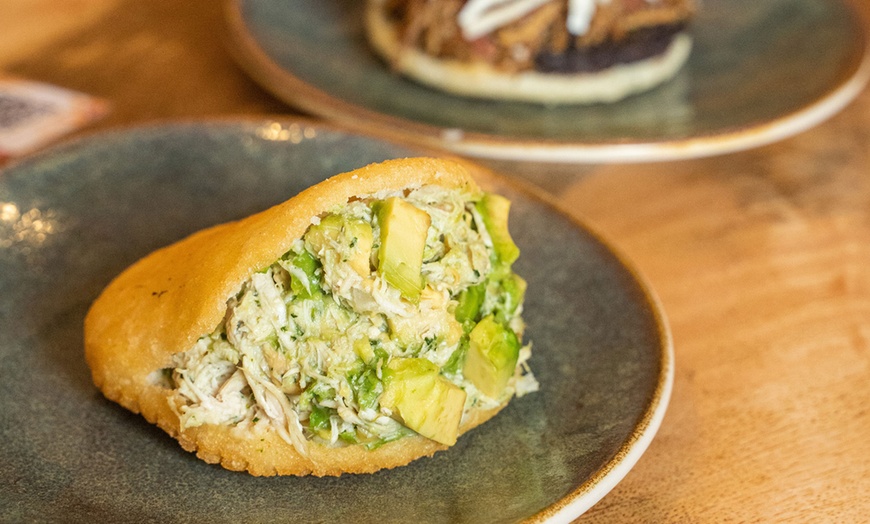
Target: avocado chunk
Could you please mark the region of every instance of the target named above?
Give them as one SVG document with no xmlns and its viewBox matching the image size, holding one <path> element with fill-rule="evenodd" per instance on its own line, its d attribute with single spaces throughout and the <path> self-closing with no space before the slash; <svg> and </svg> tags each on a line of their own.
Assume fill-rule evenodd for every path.
<svg viewBox="0 0 870 524">
<path fill-rule="evenodd" d="M 375 357 L 375 355 L 370 340 L 365 338 L 361 338 L 354 341 L 353 346 L 354 351 L 361 360 L 365 363 L 371 362 Z"/>
<path fill-rule="evenodd" d="M 373 233 L 371 225 L 365 221 L 354 219 L 346 222 L 345 228 L 345 232 L 352 237 L 349 242 L 349 246 L 353 249 L 353 254 L 348 262 L 353 269 L 361 276 L 365 278 L 369 278 L 371 271 L 371 256 L 373 245 Z"/>
<path fill-rule="evenodd" d="M 405 348 L 420 347 L 422 343 L 422 337 L 420 337 L 417 329 L 419 323 L 416 317 L 408 318 L 392 315 L 387 318 L 387 323 L 392 339 L 396 341 L 401 347 Z"/>
<path fill-rule="evenodd" d="M 492 314 L 481 320 L 472 330 L 469 334 L 469 345 L 463 369 L 464 376 L 469 380 L 482 392 L 489 397 L 497 399 L 505 388 L 509 380 L 514 374 L 519 355 L 520 343 L 513 331 L 495 321 Z"/>
<path fill-rule="evenodd" d="M 322 291 L 319 285 L 320 278 L 317 272 L 320 265 L 316 258 L 307 251 L 303 252 L 293 257 L 290 261 L 290 265 L 284 266 L 291 275 L 291 289 L 294 295 L 304 298 L 311 298 L 321 295 Z"/>
<path fill-rule="evenodd" d="M 378 400 L 383 391 L 383 382 L 378 378 L 376 369 L 374 367 L 365 365 L 356 365 L 347 376 L 350 385 L 354 393 L 354 397 L 356 401 L 362 409 L 376 409 L 378 404 Z"/>
<path fill-rule="evenodd" d="M 312 225 L 306 233 L 304 239 L 306 246 L 312 253 L 320 254 L 324 248 L 330 247 L 334 248 L 340 253 L 347 256 L 346 260 L 352 269 L 362 277 L 367 278 L 370 274 L 370 263 L 373 241 L 373 234 L 371 225 L 361 219 L 351 218 L 344 218 L 338 215 L 331 214 L 322 218 L 319 224 Z"/>
<path fill-rule="evenodd" d="M 425 437 L 446 445 L 455 444 L 467 394 L 460 388 L 441 376 L 437 365 L 423 358 L 395 358 L 383 370 L 384 391 L 380 398 L 380 405 L 391 410 L 394 416 L 410 429 Z"/>
<path fill-rule="evenodd" d="M 481 283 L 470 287 L 462 291 L 457 298 L 458 302 L 454 314 L 456 320 L 465 326 L 472 325 L 476 321 L 485 298 L 486 292 L 486 283 Z"/>
<path fill-rule="evenodd" d="M 476 205 L 476 209 L 480 214 L 489 235 L 492 240 L 494 249 L 498 259 L 508 265 L 512 264 L 519 256 L 520 252 L 509 233 L 508 228 L 508 219 L 511 202 L 507 199 L 499 195 L 487 193 Z"/>
<path fill-rule="evenodd" d="M 319 257 L 323 250 L 339 239 L 344 221 L 339 215 L 330 214 L 320 219 L 319 223 L 311 225 L 303 238 L 306 248 L 311 252 Z"/>
<path fill-rule="evenodd" d="M 424 248 L 431 219 L 428 213 L 397 197 L 391 197 L 379 204 L 377 214 L 380 227 L 380 247 L 378 253 L 378 274 L 401 292 L 404 297 L 413 302 L 418 302 L 424 284 L 421 272 Z"/>
<path fill-rule="evenodd" d="M 500 282 L 503 300 L 496 308 L 496 318 L 499 322 L 508 323 L 523 302 L 527 286 L 526 281 L 518 275 L 512 273 Z"/>
</svg>

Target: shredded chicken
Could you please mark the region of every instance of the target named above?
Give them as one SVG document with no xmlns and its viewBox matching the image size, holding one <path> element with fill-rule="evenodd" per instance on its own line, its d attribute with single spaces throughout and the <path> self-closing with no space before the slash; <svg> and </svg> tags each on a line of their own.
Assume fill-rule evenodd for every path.
<svg viewBox="0 0 870 524">
<path fill-rule="evenodd" d="M 298 415 L 285 394 L 272 383 L 251 359 L 244 357 L 242 365 L 244 375 L 258 404 L 272 421 L 282 439 L 293 445 L 296 450 L 303 456 L 308 456 L 307 444 Z"/>
<path fill-rule="evenodd" d="M 400 196 L 429 215 L 421 274 L 426 285 L 417 301 L 407 300 L 375 270 L 361 275 L 352 261 L 357 238 L 328 237 L 314 254 L 306 242 L 296 242 L 286 255 L 245 282 L 237 295 L 228 301 L 225 321 L 211 334 L 201 338 L 191 350 L 175 355 L 173 381 L 177 394 L 176 408 L 183 428 L 207 424 L 248 424 L 266 420 L 279 436 L 305 457 L 311 438 L 342 446 L 344 439 L 368 444 L 393 440 L 408 432 L 378 401 L 384 365 L 392 358 L 424 358 L 442 368 L 460 351 L 464 329 L 454 315 L 458 295 L 472 286 L 487 283 L 487 296 L 482 306 L 487 312 L 506 311 L 503 323 L 521 337 L 524 326 L 520 316 L 522 309 L 494 278 L 493 243 L 482 218 L 467 194 L 439 189 L 426 188 L 378 197 Z M 372 202 L 355 201 L 336 211 L 343 221 L 362 220 L 372 229 L 373 238 L 379 238 L 380 227 L 371 210 Z M 503 399 L 487 398 L 457 371 L 450 374 L 455 383 L 468 391 L 467 408 L 498 405 Z M 503 395 L 530 390 L 533 379 L 524 360 Z M 304 255 L 317 266 L 306 270 L 293 261 Z M 377 244 L 373 246 L 371 259 L 376 259 Z M 304 291 L 293 286 L 304 282 Z M 374 358 L 375 346 L 382 356 Z"/>
</svg>

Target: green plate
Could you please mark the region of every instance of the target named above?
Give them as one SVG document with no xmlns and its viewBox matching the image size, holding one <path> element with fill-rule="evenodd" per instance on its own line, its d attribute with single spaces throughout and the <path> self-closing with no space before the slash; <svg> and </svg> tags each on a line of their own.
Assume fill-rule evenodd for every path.
<svg viewBox="0 0 870 524">
<path fill-rule="evenodd" d="M 526 305 L 527 337 L 534 341 L 533 367 L 542 391 L 515 400 L 498 416 L 462 437 L 454 447 L 398 469 L 338 478 L 254 477 L 200 461 L 155 426 L 103 398 L 93 384 L 83 357 L 82 324 L 89 305 L 116 274 L 147 253 L 210 225 L 246 216 L 286 199 L 324 178 L 375 161 L 418 153 L 413 149 L 309 122 L 236 120 L 163 124 L 95 135 L 56 148 L 0 171 L 0 429 L 0 522 L 382 522 L 504 522 L 572 519 L 603 496 L 627 473 L 656 433 L 669 397 L 673 371 L 670 335 L 657 302 L 645 284 L 599 237 L 512 181 L 500 181 L 496 189 L 513 200 L 511 230 L 523 253 L 514 267 L 529 282 Z"/>
<path fill-rule="evenodd" d="M 351 125 L 474 156 L 539 161 L 614 162 L 661 160 L 702 156 L 749 148 L 785 138 L 821 122 L 850 102 L 870 79 L 868 24 L 857 0 L 704 0 L 691 29 L 696 44 L 687 64 L 673 80 L 652 91 L 609 105 L 547 107 L 531 104 L 466 99 L 439 92 L 393 74 L 371 53 L 362 31 L 363 0 L 227 0 L 231 48 L 241 65 L 264 87 L 288 103 L 309 112 Z"/>
</svg>

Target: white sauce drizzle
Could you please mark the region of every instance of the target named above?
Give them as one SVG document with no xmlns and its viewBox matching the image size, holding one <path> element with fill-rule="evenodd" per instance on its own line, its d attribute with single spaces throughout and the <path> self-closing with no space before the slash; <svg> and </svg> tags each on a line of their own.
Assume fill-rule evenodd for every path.
<svg viewBox="0 0 870 524">
<path fill-rule="evenodd" d="M 459 12 L 458 21 L 464 37 L 468 40 L 474 40 L 517 20 L 541 6 L 555 0 L 470 0 Z M 577 36 L 585 34 L 589 29 L 596 10 L 597 5 L 609 4 L 610 0 L 569 0 L 569 7 L 567 19 L 567 27 L 570 33 Z"/>
<path fill-rule="evenodd" d="M 470 0 L 460 11 L 458 17 L 459 24 L 464 36 L 467 40 L 473 40 L 481 37 L 501 27 L 518 19 L 552 0 Z"/>
<path fill-rule="evenodd" d="M 570 33 L 574 35 L 584 35 L 589 29 L 598 4 L 608 4 L 610 0 L 569 0 L 569 9 L 567 19 L 567 26 Z"/>
</svg>

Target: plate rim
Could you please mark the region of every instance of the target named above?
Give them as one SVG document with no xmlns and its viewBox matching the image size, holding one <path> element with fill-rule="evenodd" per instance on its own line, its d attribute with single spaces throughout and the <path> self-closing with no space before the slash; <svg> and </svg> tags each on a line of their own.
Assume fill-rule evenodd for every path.
<svg viewBox="0 0 870 524">
<path fill-rule="evenodd" d="M 647 310 L 652 314 L 658 333 L 659 364 L 660 368 L 655 389 L 642 417 L 635 426 L 629 438 L 624 442 L 613 458 L 601 467 L 598 472 L 576 487 L 572 492 L 527 520 L 534 523 L 569 524 L 592 507 L 617 486 L 636 464 L 649 447 L 662 424 L 669 405 L 674 386 L 675 370 L 675 355 L 672 331 L 663 304 L 646 276 L 626 254 L 589 224 L 564 209 L 553 197 L 532 185 L 510 177 L 507 183 L 515 184 L 522 193 L 528 191 L 528 195 L 541 201 L 571 223 L 573 227 L 584 231 L 608 251 L 632 278 L 646 302 Z M 508 178 L 497 173 L 498 178 Z"/>
<path fill-rule="evenodd" d="M 486 181 L 509 188 L 544 205 L 567 221 L 574 228 L 583 232 L 612 258 L 631 279 L 656 329 L 656 347 L 659 370 L 655 386 L 641 416 L 612 457 L 598 468 L 596 472 L 554 503 L 534 514 L 523 517 L 524 521 L 532 523 L 570 523 L 602 499 L 627 475 L 647 449 L 661 426 L 672 394 L 675 370 L 675 360 L 672 332 L 662 303 L 647 278 L 630 258 L 590 224 L 569 212 L 552 196 L 528 181 L 506 175 L 471 160 L 471 164 L 484 172 Z M 278 123 L 285 127 L 298 126 L 346 134 L 355 137 L 379 141 L 431 155 L 468 161 L 445 152 L 426 148 L 405 140 L 396 140 L 376 134 L 361 132 L 333 122 L 325 122 L 305 117 L 267 115 L 228 115 L 212 117 L 166 118 L 89 130 L 64 139 L 38 151 L 16 159 L 0 168 L 0 184 L 4 183 L 4 176 L 13 171 L 32 168 L 59 155 L 75 154 L 76 149 L 106 137 L 116 138 L 142 133 L 158 133 L 162 130 L 201 133 L 211 127 L 218 126 L 242 131 L 245 127 Z"/>
<path fill-rule="evenodd" d="M 246 28 L 241 4 L 251 0 L 224 0 L 226 48 L 237 64 L 259 85 L 285 103 L 367 134 L 373 133 L 405 141 L 410 140 L 425 147 L 443 149 L 477 158 L 552 163 L 620 163 L 657 162 L 701 158 L 741 151 L 770 144 L 794 136 L 823 122 L 849 105 L 870 81 L 870 8 L 861 4 L 861 0 L 835 0 L 852 11 L 861 30 L 862 45 L 855 52 L 835 83 L 822 96 L 794 111 L 766 121 L 742 127 L 723 128 L 720 132 L 707 133 L 681 139 L 628 141 L 613 140 L 581 142 L 551 139 L 533 140 L 446 128 L 384 113 L 339 98 L 299 78 L 272 60 Z"/>
</svg>

